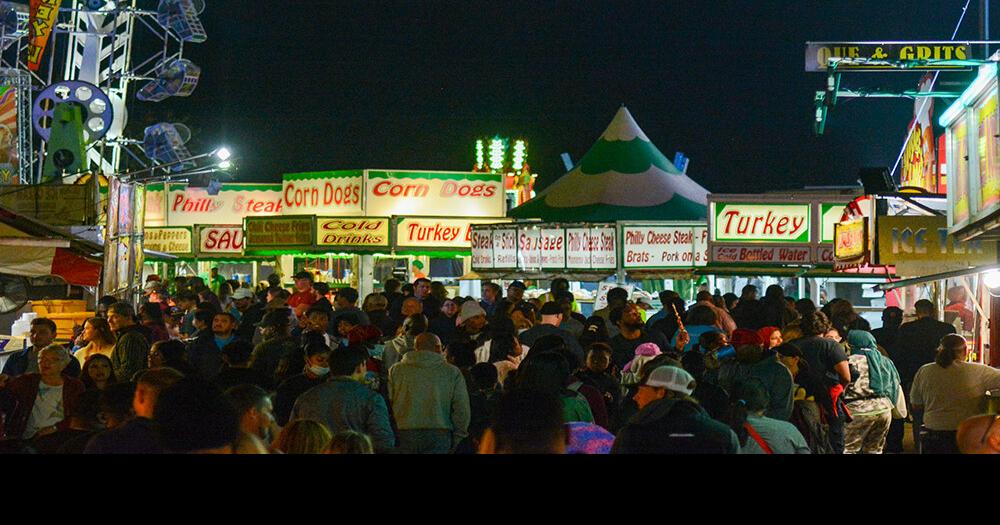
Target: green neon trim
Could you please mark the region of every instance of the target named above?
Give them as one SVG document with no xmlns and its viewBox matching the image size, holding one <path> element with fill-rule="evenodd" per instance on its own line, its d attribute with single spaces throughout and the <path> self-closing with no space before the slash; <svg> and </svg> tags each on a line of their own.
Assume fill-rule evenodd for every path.
<svg viewBox="0 0 1000 525">
<path fill-rule="evenodd" d="M 454 173 L 424 172 L 392 171 L 374 171 L 368 170 L 368 178 L 387 179 L 400 179 L 423 180 L 433 179 L 434 180 L 468 180 L 479 181 L 502 182 L 502 174 L 468 172 Z"/>
<path fill-rule="evenodd" d="M 299 173 L 283 174 L 283 180 L 288 181 L 334 179 L 343 178 L 362 177 L 362 170 L 338 170 L 336 171 L 308 172 Z"/>
</svg>

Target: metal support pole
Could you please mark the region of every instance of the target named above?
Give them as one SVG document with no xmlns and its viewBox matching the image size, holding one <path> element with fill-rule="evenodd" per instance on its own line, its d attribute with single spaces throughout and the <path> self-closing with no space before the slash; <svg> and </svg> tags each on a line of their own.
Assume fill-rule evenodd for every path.
<svg viewBox="0 0 1000 525">
<path fill-rule="evenodd" d="M 359 266 L 357 270 L 358 286 L 358 291 L 359 297 L 363 299 L 369 294 L 374 292 L 374 257 L 370 254 L 364 254 L 359 256 Z"/>
</svg>

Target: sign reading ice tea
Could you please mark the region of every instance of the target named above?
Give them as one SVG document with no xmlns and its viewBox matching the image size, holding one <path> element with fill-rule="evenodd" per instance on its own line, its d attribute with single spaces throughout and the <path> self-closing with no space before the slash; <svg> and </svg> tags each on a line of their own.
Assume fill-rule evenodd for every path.
<svg viewBox="0 0 1000 525">
<path fill-rule="evenodd" d="M 242 255 L 244 246 L 244 234 L 243 227 L 238 225 L 231 225 L 229 226 L 201 226 L 198 233 L 199 241 L 199 255 Z"/>
<path fill-rule="evenodd" d="M 365 215 L 436 216 L 447 215 L 463 217 L 504 217 L 506 210 L 505 194 L 502 175 L 489 173 L 394 171 L 365 170 Z"/>
<path fill-rule="evenodd" d="M 903 276 L 913 276 L 967 268 L 997 263 L 997 242 L 976 239 L 968 242 L 959 242 L 957 238 L 948 234 L 947 219 L 941 216 L 894 216 L 878 218 L 878 264 L 896 266 L 897 274 Z"/>
<path fill-rule="evenodd" d="M 339 217 L 337 218 L 317 218 L 317 246 L 330 247 L 389 248 L 390 244 L 390 219 L 386 217 L 375 217 L 355 218 Z"/>
</svg>

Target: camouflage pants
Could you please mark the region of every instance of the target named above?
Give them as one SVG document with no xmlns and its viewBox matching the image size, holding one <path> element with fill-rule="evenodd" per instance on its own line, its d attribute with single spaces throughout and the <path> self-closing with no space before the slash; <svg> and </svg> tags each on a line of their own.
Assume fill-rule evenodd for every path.
<svg viewBox="0 0 1000 525">
<path fill-rule="evenodd" d="M 845 454 L 881 454 L 886 442 L 886 438 L 892 418 L 890 410 L 882 413 L 869 415 L 855 415 L 850 423 L 846 424 L 845 431 Z"/>
</svg>

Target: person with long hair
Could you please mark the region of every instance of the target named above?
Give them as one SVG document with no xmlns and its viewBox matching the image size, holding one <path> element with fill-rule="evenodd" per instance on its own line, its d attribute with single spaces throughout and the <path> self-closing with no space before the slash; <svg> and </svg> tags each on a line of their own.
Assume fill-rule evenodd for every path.
<svg viewBox="0 0 1000 525">
<path fill-rule="evenodd" d="M 752 378 L 736 383 L 732 388 L 730 409 L 726 420 L 740 441 L 740 454 L 810 454 L 810 449 L 800 431 L 792 423 L 764 416 L 769 404 L 769 397 L 766 387 L 757 380 Z"/>
<path fill-rule="evenodd" d="M 83 331 L 81 335 L 81 340 L 87 344 L 79 349 L 74 355 L 78 361 L 82 363 L 86 362 L 89 357 L 96 354 L 101 354 L 110 357 L 114 349 L 116 340 L 106 319 L 98 317 L 94 317 L 87 320 L 84 324 Z"/>
<path fill-rule="evenodd" d="M 108 387 L 117 383 L 117 381 L 112 369 L 112 363 L 110 357 L 99 353 L 94 354 L 87 358 L 83 365 L 80 379 L 88 390 L 96 389 L 102 391 L 106 390 Z"/>
<path fill-rule="evenodd" d="M 956 431 L 963 420 L 983 412 L 984 394 L 988 390 L 1000 388 L 1000 370 L 982 364 L 966 362 L 968 351 L 968 344 L 964 337 L 956 334 L 948 334 L 941 339 L 934 362 L 922 366 L 917 372 L 910 391 L 913 412 L 922 413 L 923 427 L 920 431 L 920 454 L 957 454 Z"/>
<path fill-rule="evenodd" d="M 845 400 L 852 417 L 845 427 L 845 454 L 881 454 L 886 442 L 886 438 L 892 419 L 892 410 L 897 404 L 902 393 L 898 372 L 892 362 L 878 351 L 878 345 L 873 335 L 867 331 L 853 330 L 848 332 L 849 362 L 858 375 L 848 386 L 844 394 Z"/>
<path fill-rule="evenodd" d="M 286 454 L 322 454 L 332 438 L 330 431 L 322 424 L 311 420 L 294 420 L 283 428 L 274 442 L 272 448 L 276 451 Z"/>
</svg>

